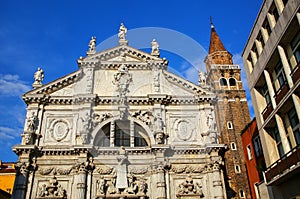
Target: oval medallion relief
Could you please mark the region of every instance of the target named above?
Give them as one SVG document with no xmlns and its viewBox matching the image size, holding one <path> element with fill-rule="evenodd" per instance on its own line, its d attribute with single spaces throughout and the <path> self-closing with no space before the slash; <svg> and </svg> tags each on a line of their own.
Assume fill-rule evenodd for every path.
<svg viewBox="0 0 300 199">
<path fill-rule="evenodd" d="M 52 126 L 51 130 L 52 134 L 52 136 L 55 140 L 59 142 L 60 141 L 64 139 L 65 139 L 68 134 L 69 130 L 68 122 L 64 120 L 60 119 L 61 120 L 56 120 L 52 123 L 51 127 Z"/>
<path fill-rule="evenodd" d="M 189 120 L 184 119 L 180 119 L 176 121 L 174 127 L 175 127 L 175 131 L 178 139 L 184 141 L 191 140 L 191 139 L 193 135 L 194 130 L 193 125 Z"/>
</svg>

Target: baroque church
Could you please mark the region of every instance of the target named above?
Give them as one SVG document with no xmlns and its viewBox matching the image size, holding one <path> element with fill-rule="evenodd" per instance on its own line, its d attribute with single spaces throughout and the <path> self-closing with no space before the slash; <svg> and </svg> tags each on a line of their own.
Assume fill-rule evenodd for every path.
<svg viewBox="0 0 300 199">
<path fill-rule="evenodd" d="M 13 147 L 14 152 L 18 155 L 17 172 L 13 194 L 13 198 L 18 199 L 32 198 L 39 199 L 97 199 L 130 198 L 149 199 L 189 199 L 204 198 L 208 199 L 239 198 L 250 198 L 241 147 L 239 132 L 250 120 L 245 93 L 242 86 L 239 66 L 232 63 L 232 56 L 224 47 L 213 26 L 211 30 L 211 40 L 209 53 L 206 59 L 207 73 L 199 72 L 199 85 L 194 84 L 168 71 L 168 60 L 161 57 L 157 41 L 153 40 L 151 53 L 147 53 L 129 46 L 126 37 L 127 28 L 121 23 L 118 35 L 118 46 L 96 53 L 96 37 L 91 38 L 86 56 L 78 59 L 78 70 L 72 73 L 44 85 L 42 83 L 44 72 L 40 67 L 34 76 L 33 89 L 22 96 L 27 106 L 27 112 L 21 144 Z"/>
</svg>

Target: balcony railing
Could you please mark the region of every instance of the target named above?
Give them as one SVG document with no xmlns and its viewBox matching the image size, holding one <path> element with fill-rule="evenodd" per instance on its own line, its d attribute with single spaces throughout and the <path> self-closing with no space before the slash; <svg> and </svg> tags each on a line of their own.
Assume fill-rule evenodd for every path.
<svg viewBox="0 0 300 199">
<path fill-rule="evenodd" d="M 276 92 L 274 97 L 277 105 L 278 105 L 283 98 L 289 90 L 289 86 L 286 81 L 285 84 L 281 86 L 282 87 L 278 90 Z"/>
<path fill-rule="evenodd" d="M 232 65 L 234 64 L 230 65 L 223 64 L 225 65 L 221 64 L 212 64 L 211 67 L 211 69 L 240 69 L 239 65 Z"/>
<path fill-rule="evenodd" d="M 298 79 L 299 81 L 300 75 L 300 61 L 297 65 L 292 71 L 290 75 L 291 75 L 294 85 Z"/>
<path fill-rule="evenodd" d="M 262 112 L 263 119 L 266 120 L 267 118 L 273 110 L 273 108 L 270 102 Z"/>
<path fill-rule="evenodd" d="M 294 148 L 289 152 L 283 156 L 278 160 L 268 167 L 265 173 L 267 183 L 271 181 L 275 176 L 282 174 L 293 166 L 300 162 L 300 145 L 298 145 L 298 146 Z"/>
</svg>

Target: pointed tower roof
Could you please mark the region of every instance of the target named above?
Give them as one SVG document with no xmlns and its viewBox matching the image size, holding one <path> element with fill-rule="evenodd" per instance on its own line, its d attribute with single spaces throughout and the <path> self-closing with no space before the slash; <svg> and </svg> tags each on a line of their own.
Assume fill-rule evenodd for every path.
<svg viewBox="0 0 300 199">
<path fill-rule="evenodd" d="M 213 23 L 211 21 L 211 34 L 210 39 L 209 54 L 213 53 L 217 51 L 227 51 L 224 46 L 214 27 Z"/>
<path fill-rule="evenodd" d="M 209 52 L 207 56 L 205 61 L 207 70 L 208 71 L 210 70 L 210 66 L 213 64 L 233 64 L 232 60 L 232 56 L 231 53 L 226 50 L 220 38 L 217 33 L 213 24 L 211 20 L 211 32 L 210 41 Z"/>
</svg>

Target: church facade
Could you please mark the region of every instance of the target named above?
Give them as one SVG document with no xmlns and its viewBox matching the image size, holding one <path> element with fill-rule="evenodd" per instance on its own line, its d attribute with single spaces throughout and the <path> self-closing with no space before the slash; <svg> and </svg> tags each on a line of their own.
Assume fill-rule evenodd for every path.
<svg viewBox="0 0 300 199">
<path fill-rule="evenodd" d="M 143 199 L 186 198 L 214 198 L 221 199 L 226 198 L 226 192 L 223 169 L 223 154 L 226 147 L 219 142 L 220 133 L 217 128 L 215 113 L 216 96 L 204 81 L 196 85 L 168 71 L 168 62 L 165 58 L 161 58 L 157 42 L 152 40 L 152 53 L 143 52 L 128 45 L 126 38 L 126 28 L 122 23 L 118 34 L 119 43 L 116 47 L 96 53 L 96 38 L 92 36 L 86 56 L 78 59 L 78 70 L 42 86 L 43 70 L 39 68 L 35 75 L 34 89 L 23 95 L 23 99 L 27 105 L 27 115 L 21 144 L 12 148 L 19 157 L 16 165 L 17 173 L 13 196 L 16 199 L 34 198 L 38 199 L 47 198 L 58 199 L 64 198 L 81 199 L 100 198 L 138 198 Z"/>
</svg>

